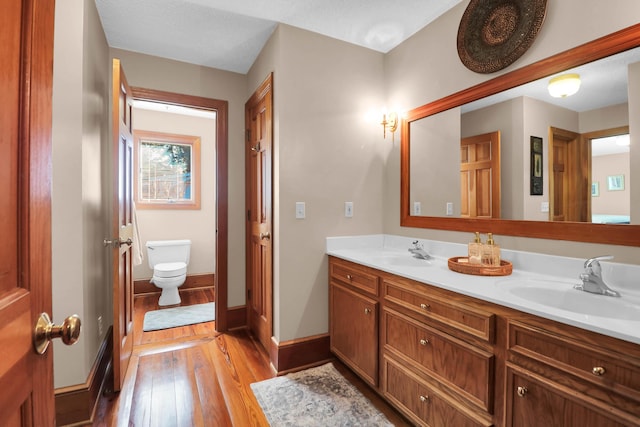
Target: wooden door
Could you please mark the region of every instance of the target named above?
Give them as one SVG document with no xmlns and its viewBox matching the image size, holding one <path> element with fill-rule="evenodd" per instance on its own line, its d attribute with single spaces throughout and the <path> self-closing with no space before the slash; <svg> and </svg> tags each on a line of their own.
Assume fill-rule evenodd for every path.
<svg viewBox="0 0 640 427">
<path fill-rule="evenodd" d="M 550 128 L 550 134 L 551 146 L 549 151 L 550 179 L 550 221 L 567 221 L 590 222 L 589 214 L 590 210 L 591 189 L 590 180 L 590 149 L 578 133 L 556 128 Z"/>
<path fill-rule="evenodd" d="M 265 349 L 269 351 L 272 332 L 272 251 L 273 242 L 272 235 L 272 78 L 270 75 L 245 105 L 245 116 L 247 137 L 245 146 L 247 225 L 246 231 L 247 235 L 247 323 L 252 334 L 257 337 Z"/>
<path fill-rule="evenodd" d="M 122 387 L 133 347 L 133 281 L 131 240 L 133 236 L 133 195 L 132 175 L 133 143 L 131 122 L 132 100 L 131 91 L 119 60 L 114 58 L 112 80 L 112 110 L 113 140 L 112 145 L 113 201 L 111 238 L 112 256 L 113 304 L 113 356 L 114 390 L 119 391 Z"/>
<path fill-rule="evenodd" d="M 461 162 L 460 166 L 461 188 L 461 216 L 477 218 L 500 218 L 501 189 L 500 182 L 500 131 L 465 138 L 461 139 Z"/>
<path fill-rule="evenodd" d="M 53 387 L 53 357 L 51 348 L 42 355 L 36 355 L 33 349 L 32 336 L 36 320 L 42 311 L 51 314 L 51 151 L 54 1 L 16 0 L 3 2 L 0 17 L 0 99 L 2 106 L 0 121 L 0 233 L 2 240 L 0 247 L 0 421 L 3 426 L 55 426 Z"/>
<path fill-rule="evenodd" d="M 378 321 L 379 303 L 373 299 L 355 292 L 334 282 L 330 282 L 330 323 L 331 351 L 356 372 L 368 383 L 373 387 L 378 387 Z"/>
</svg>

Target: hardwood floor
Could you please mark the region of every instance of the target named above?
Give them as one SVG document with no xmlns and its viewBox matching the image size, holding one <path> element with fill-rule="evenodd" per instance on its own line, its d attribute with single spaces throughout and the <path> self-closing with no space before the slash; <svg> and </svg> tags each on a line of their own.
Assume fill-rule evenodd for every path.
<svg viewBox="0 0 640 427">
<path fill-rule="evenodd" d="M 138 427 L 177 426 L 267 426 L 267 422 L 250 388 L 250 384 L 273 377 L 267 353 L 244 329 L 222 334 L 216 333 L 212 322 L 158 331 L 142 332 L 144 312 L 157 309 L 158 295 L 136 296 L 134 306 L 134 350 L 126 376 L 123 390 L 118 394 L 102 397 L 96 410 L 94 426 L 134 426 Z M 410 425 L 348 369 L 336 360 L 333 365 L 381 410 L 394 425 L 403 426 Z M 181 293 L 183 306 L 213 301 L 213 291 L 203 290 L 193 290 Z"/>
</svg>

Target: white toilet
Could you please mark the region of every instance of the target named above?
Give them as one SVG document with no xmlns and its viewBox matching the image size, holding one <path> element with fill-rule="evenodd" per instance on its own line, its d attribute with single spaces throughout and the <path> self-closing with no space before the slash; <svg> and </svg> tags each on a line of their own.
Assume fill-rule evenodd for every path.
<svg viewBox="0 0 640 427">
<path fill-rule="evenodd" d="M 162 290 L 159 302 L 159 306 L 176 305 L 181 302 L 178 289 L 186 280 L 187 266 L 189 262 L 191 242 L 190 240 L 164 240 L 160 241 L 147 241 L 146 243 L 149 266 L 153 271 L 153 278 L 149 281 Z"/>
</svg>

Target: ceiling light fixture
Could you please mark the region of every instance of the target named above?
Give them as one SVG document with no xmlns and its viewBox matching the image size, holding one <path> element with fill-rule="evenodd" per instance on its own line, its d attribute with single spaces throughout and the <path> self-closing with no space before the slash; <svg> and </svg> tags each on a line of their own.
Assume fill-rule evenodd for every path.
<svg viewBox="0 0 640 427">
<path fill-rule="evenodd" d="M 578 92 L 581 83 L 579 74 L 571 73 L 557 76 L 549 80 L 548 89 L 549 92 L 552 97 L 561 98 L 567 97 L 572 95 Z"/>
</svg>

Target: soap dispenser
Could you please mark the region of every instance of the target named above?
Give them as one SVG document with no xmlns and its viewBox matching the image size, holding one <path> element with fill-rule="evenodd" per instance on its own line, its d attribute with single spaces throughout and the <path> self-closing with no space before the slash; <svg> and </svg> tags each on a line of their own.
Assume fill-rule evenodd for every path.
<svg viewBox="0 0 640 427">
<path fill-rule="evenodd" d="M 495 244 L 492 233 L 488 233 L 487 243 L 482 246 L 482 264 L 493 266 L 501 266 L 500 255 L 500 249 L 499 245 Z"/>
<path fill-rule="evenodd" d="M 468 262 L 471 264 L 482 264 L 482 244 L 479 232 L 475 232 L 475 236 L 474 241 L 468 244 Z"/>
</svg>

